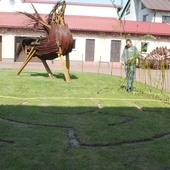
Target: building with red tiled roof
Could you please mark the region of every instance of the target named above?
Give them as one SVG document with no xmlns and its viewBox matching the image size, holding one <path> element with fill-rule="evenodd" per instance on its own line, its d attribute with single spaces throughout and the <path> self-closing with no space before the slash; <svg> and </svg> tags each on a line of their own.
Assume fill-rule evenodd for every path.
<svg viewBox="0 0 170 170">
<path fill-rule="evenodd" d="M 74 41 L 74 48 L 70 56 L 70 59 L 76 61 L 92 61 L 97 62 L 100 60 L 103 62 L 120 62 L 120 56 L 125 44 L 125 38 L 130 37 L 135 45 L 140 49 L 143 44 L 147 45 L 147 51 L 144 52 L 148 53 L 158 46 L 166 46 L 170 49 L 170 36 L 170 25 L 165 23 L 136 22 L 134 21 L 122 21 L 117 19 L 114 15 L 112 17 L 111 11 L 117 11 L 114 7 L 110 5 L 97 4 L 77 3 L 69 3 L 68 7 L 65 9 L 69 9 L 70 4 L 71 9 L 76 9 L 80 7 L 81 9 L 80 13 L 73 12 L 74 15 L 71 15 L 69 10 L 67 11 L 65 16 L 65 20 L 69 27 L 73 35 Z M 44 34 L 41 30 L 37 32 L 34 29 L 34 24 L 31 19 L 22 14 L 13 11 L 9 7 L 8 12 L 0 12 L 0 60 L 11 59 L 16 61 L 15 56 L 15 52 L 19 42 L 25 37 L 35 37 L 44 36 Z M 35 3 L 36 8 L 43 8 L 42 0 L 23 0 L 20 3 L 24 9 L 29 11 L 29 7 L 31 1 Z M 45 18 L 52 6 L 53 0 L 47 2 L 51 4 L 45 4 L 46 8 L 43 13 L 41 11 L 41 16 Z M 97 11 L 95 14 L 93 10 L 93 12 L 86 15 L 83 11 L 88 11 L 90 7 Z M 153 35 L 157 39 L 147 38 L 150 36 L 144 36 L 149 34 Z M 16 9 L 21 9 L 21 6 L 17 6 L 20 4 L 15 4 Z M 18 61 L 23 61 L 22 56 Z M 102 9 L 102 12 L 99 11 Z"/>
<path fill-rule="evenodd" d="M 65 15 L 65 20 L 69 27 L 71 31 L 88 32 L 98 32 L 108 34 L 113 34 L 117 35 L 118 33 L 131 34 L 136 34 L 140 35 L 151 34 L 155 36 L 164 36 L 166 37 L 170 35 L 170 25 L 166 23 L 158 23 L 144 22 L 124 21 L 117 20 L 116 18 L 107 17 L 103 17 L 89 16 Z M 32 20 L 24 15 L 19 13 L 0 12 L 0 21 L 1 19 L 0 28 L 3 29 L 11 29 L 34 30 L 34 26 Z M 46 15 L 40 15 L 45 19 Z M 160 29 L 161 26 L 161 31 Z"/>
</svg>

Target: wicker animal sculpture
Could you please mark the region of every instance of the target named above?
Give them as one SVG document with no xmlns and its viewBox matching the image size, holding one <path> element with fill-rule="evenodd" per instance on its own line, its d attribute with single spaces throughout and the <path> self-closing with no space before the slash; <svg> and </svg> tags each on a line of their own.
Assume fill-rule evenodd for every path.
<svg viewBox="0 0 170 170">
<path fill-rule="evenodd" d="M 25 48 L 26 46 L 29 50 L 27 54 L 26 58 L 23 64 L 19 70 L 18 70 L 17 74 L 18 76 L 28 63 L 33 57 L 38 57 L 42 62 L 49 76 L 52 77 L 52 73 L 46 61 L 47 60 L 52 60 L 56 58 L 59 58 L 62 65 L 63 70 L 66 82 L 70 82 L 69 69 L 70 62 L 69 61 L 69 54 L 72 50 L 73 46 L 73 38 L 71 33 L 68 27 L 65 22 L 64 17 L 64 16 L 66 5 L 65 1 L 61 2 L 58 2 L 47 17 L 46 21 L 45 22 L 36 10 L 32 4 L 35 14 L 31 14 L 24 12 L 20 12 L 23 14 L 29 17 L 35 21 L 35 26 L 36 24 L 37 29 L 42 29 L 46 32 L 46 37 L 32 38 L 27 38 L 22 41 L 18 48 L 16 53 L 17 57 L 18 57 L 21 51 L 26 49 Z M 64 60 L 63 56 L 66 56 L 66 63 Z"/>
<path fill-rule="evenodd" d="M 159 47 L 158 49 L 158 47 L 155 49 L 149 54 L 144 58 L 140 58 L 139 61 L 139 67 L 144 68 L 159 69 L 164 68 L 166 68 L 164 69 L 169 68 L 170 64 L 170 50 L 167 49 L 167 47 Z"/>
</svg>

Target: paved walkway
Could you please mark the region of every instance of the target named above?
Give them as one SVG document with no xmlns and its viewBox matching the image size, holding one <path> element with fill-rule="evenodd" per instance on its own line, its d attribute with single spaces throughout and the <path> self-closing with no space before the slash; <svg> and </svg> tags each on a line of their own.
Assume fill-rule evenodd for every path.
<svg viewBox="0 0 170 170">
<path fill-rule="evenodd" d="M 71 61 L 70 66 L 70 71 L 87 72 L 100 73 L 114 75 L 121 76 L 125 77 L 124 70 L 121 66 L 120 63 L 111 63 L 85 62 L 81 62 Z M 170 69 L 163 72 L 159 70 L 151 70 L 137 69 L 136 74 L 136 81 L 142 82 L 152 86 L 162 88 L 170 92 Z M 0 68 L 16 68 L 16 70 L 20 68 L 22 64 L 22 62 L 16 62 L 5 60 L 7 61 L 1 61 L 0 64 Z M 52 71 L 61 71 L 62 73 L 62 68 L 60 62 L 61 61 L 56 60 L 54 61 L 47 61 L 48 64 Z M 25 68 L 26 69 L 39 69 L 43 70 L 45 69 L 42 63 L 40 62 L 29 62 Z M 164 82 L 163 80 L 164 78 Z"/>
<path fill-rule="evenodd" d="M 102 73 L 107 74 L 111 74 L 111 71 L 114 71 L 114 74 L 119 75 L 120 75 L 120 64 L 118 63 L 113 63 L 112 65 L 109 63 L 100 63 L 100 65 L 97 61 L 97 63 L 93 62 L 82 62 L 84 63 L 77 61 L 71 61 L 70 64 L 70 69 L 71 71 L 86 72 Z M 21 67 L 22 63 L 23 62 L 16 62 L 5 60 L 7 61 L 1 61 L 0 64 L 0 68 L 14 68 L 18 69 Z M 25 68 L 26 69 L 45 69 L 42 63 L 40 62 L 29 62 Z M 61 70 L 62 72 L 62 68 L 60 62 L 60 61 L 56 60 L 57 61 L 47 61 L 48 64 L 52 71 L 55 70 Z"/>
</svg>

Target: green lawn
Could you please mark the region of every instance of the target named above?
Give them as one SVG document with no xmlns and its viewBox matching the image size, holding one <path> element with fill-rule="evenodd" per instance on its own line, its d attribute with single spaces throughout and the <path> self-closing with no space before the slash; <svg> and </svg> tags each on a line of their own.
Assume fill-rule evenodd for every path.
<svg viewBox="0 0 170 170">
<path fill-rule="evenodd" d="M 136 82 L 134 83 L 135 89 L 133 93 L 128 93 L 122 88 L 123 78 L 103 74 L 83 73 L 71 72 L 71 78 L 72 82 L 70 84 L 63 82 L 63 75 L 58 72 L 54 72 L 55 79 L 48 78 L 44 70 L 24 70 L 19 77 L 15 75 L 16 70 L 12 69 L 0 69 L 0 77 L 1 81 L 0 86 L 0 170 L 19 170 L 109 170 L 170 170 L 170 107 L 169 94 Z"/>
</svg>

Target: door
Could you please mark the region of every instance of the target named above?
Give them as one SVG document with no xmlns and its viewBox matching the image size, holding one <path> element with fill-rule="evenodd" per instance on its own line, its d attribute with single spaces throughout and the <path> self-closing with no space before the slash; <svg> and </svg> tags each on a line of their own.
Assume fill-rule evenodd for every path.
<svg viewBox="0 0 170 170">
<path fill-rule="evenodd" d="M 86 43 L 85 56 L 85 61 L 94 61 L 95 46 L 95 40 L 93 39 L 86 39 Z"/>
<path fill-rule="evenodd" d="M 111 43 L 111 51 L 110 58 L 110 62 L 120 62 L 120 55 L 121 45 L 121 41 L 119 40 L 112 40 Z"/>
<path fill-rule="evenodd" d="M 23 39 L 28 38 L 30 37 L 15 37 L 15 57 L 14 61 L 17 62 L 23 62 L 25 60 L 26 54 L 24 50 L 24 48 L 20 53 L 19 55 L 16 59 L 16 53 L 19 46 Z M 29 62 L 40 62 L 41 60 L 39 58 L 35 57 Z"/>
<path fill-rule="evenodd" d="M 0 61 L 2 61 L 2 36 L 0 36 Z"/>
</svg>

